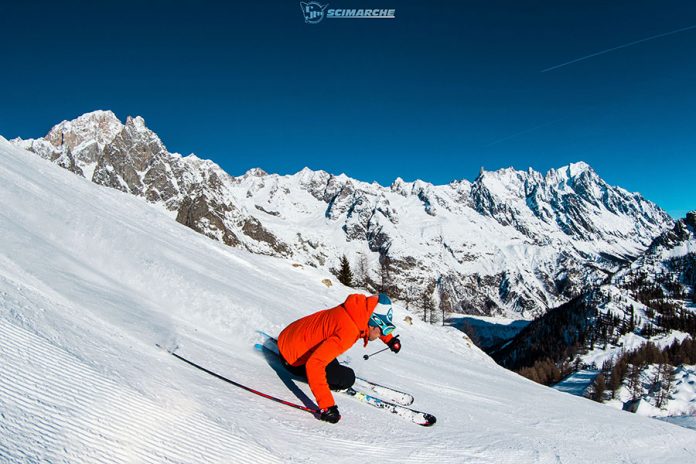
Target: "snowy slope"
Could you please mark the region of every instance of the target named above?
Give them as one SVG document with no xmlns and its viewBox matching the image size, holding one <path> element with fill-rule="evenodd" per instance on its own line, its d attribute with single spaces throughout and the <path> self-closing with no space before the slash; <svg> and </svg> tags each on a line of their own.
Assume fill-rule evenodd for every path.
<svg viewBox="0 0 696 464">
<path fill-rule="evenodd" d="M 206 238 L 175 222 L 169 215 L 137 198 L 111 189 L 103 189 L 9 143 L 0 137 L 0 450 L 1 462 L 326 462 L 353 463 L 357 461 L 466 463 L 692 462 L 696 457 L 696 440 L 693 431 L 622 412 L 534 384 L 494 364 L 455 329 L 430 326 L 415 321 L 413 326 L 400 325 L 404 348 L 398 356 L 387 353 L 365 362 L 359 345 L 342 358 L 362 376 L 406 389 L 416 396 L 414 407 L 436 414 L 439 423 L 427 430 L 344 397 L 336 398 L 344 417 L 338 425 L 324 424 L 308 414 L 251 395 L 193 369 L 154 347 L 154 343 L 179 344 L 181 353 L 228 377 L 289 400 L 300 402 L 261 355 L 252 349 L 259 328 L 275 334 L 287 323 L 311 311 L 343 301 L 349 290 L 339 285 L 323 286 L 324 270 L 294 267 L 290 261 L 249 254 Z M 296 390 L 309 394 L 307 386 L 299 383 Z M 397 321 L 407 313 L 397 307 Z"/>
</svg>

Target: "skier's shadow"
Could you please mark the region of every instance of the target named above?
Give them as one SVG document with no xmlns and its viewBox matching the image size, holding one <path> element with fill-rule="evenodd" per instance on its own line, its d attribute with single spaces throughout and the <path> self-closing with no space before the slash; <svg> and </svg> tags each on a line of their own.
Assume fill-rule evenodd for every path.
<svg viewBox="0 0 696 464">
<path fill-rule="evenodd" d="M 268 364 L 276 373 L 281 380 L 291 393 L 295 395 L 302 403 L 306 407 L 314 409 L 318 409 L 318 406 L 299 388 L 295 382 L 296 379 L 306 383 L 306 379 L 302 377 L 294 375 L 285 368 L 277 355 L 264 347 L 262 352 Z"/>
</svg>

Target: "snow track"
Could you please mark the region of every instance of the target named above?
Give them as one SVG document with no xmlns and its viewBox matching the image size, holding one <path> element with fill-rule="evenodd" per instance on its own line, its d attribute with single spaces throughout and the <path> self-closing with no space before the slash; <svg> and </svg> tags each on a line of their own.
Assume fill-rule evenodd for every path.
<svg viewBox="0 0 696 464">
<path fill-rule="evenodd" d="M 135 462 L 152 463 L 231 462 L 280 462 L 267 451 L 232 434 L 201 414 L 174 407 L 164 407 L 134 390 L 114 382 L 68 353 L 26 330 L 0 319 L 0 370 L 2 377 L 0 384 L 0 457 L 6 462 Z"/>
</svg>

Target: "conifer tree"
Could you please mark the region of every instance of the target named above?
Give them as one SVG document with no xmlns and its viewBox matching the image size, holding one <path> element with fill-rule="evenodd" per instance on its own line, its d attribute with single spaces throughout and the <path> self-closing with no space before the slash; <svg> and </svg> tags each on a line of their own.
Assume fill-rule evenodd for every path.
<svg viewBox="0 0 696 464">
<path fill-rule="evenodd" d="M 351 287 L 353 286 L 353 275 L 347 258 L 344 253 L 341 259 L 340 267 L 337 279 L 346 286 Z"/>
<path fill-rule="evenodd" d="M 392 268 L 391 259 L 388 254 L 380 255 L 379 265 L 380 263 L 380 281 L 378 291 L 385 293 L 394 293 L 389 291 L 392 284 Z"/>
<path fill-rule="evenodd" d="M 651 380 L 651 393 L 653 393 L 655 398 L 655 407 L 661 408 L 664 403 L 663 390 L 662 392 L 663 384 L 663 374 L 665 371 L 665 367 L 664 363 L 659 363 L 656 368 L 652 379 Z"/>
<path fill-rule="evenodd" d="M 439 293 L 440 300 L 439 302 L 439 306 L 441 313 L 441 321 L 443 326 L 445 325 L 446 313 L 452 311 L 452 306 L 451 301 L 449 295 L 441 285 Z"/>
<path fill-rule="evenodd" d="M 602 402 L 605 389 L 606 389 L 605 378 L 604 374 L 600 373 L 594 380 L 593 385 L 593 390 L 591 398 L 597 402 Z"/>
<path fill-rule="evenodd" d="M 661 379 L 658 392 L 656 394 L 656 406 L 659 408 L 663 408 L 669 399 L 674 381 L 674 369 L 670 364 L 666 363 L 660 365 L 658 368 L 658 374 Z"/>
<path fill-rule="evenodd" d="M 637 400 L 643 396 L 643 388 L 641 378 L 641 368 L 639 365 L 631 364 L 628 370 L 628 388 L 631 395 L 631 400 Z"/>
<path fill-rule="evenodd" d="M 440 316 L 439 318 L 440 312 L 438 308 L 433 297 L 433 302 L 432 300 L 433 305 L 430 311 L 430 315 L 429 322 L 432 324 L 437 324 L 440 320 Z"/>
<path fill-rule="evenodd" d="M 428 323 L 430 314 L 435 308 L 435 303 L 433 295 L 435 290 L 435 280 L 430 281 L 421 294 L 420 301 L 421 307 L 423 311 L 423 321 Z"/>
<path fill-rule="evenodd" d="M 369 278 L 368 261 L 366 255 L 363 253 L 359 253 L 357 261 L 356 269 L 354 275 L 354 285 L 362 287 L 367 287 Z"/>
<path fill-rule="evenodd" d="M 609 379 L 608 387 L 611 392 L 611 398 L 615 400 L 616 394 L 621 386 L 623 381 L 624 369 L 624 361 L 620 358 L 613 367 Z"/>
</svg>

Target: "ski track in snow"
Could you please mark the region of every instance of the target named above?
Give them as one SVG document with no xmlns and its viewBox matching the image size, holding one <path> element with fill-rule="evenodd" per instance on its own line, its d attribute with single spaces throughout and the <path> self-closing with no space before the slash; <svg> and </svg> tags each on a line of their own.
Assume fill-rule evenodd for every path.
<svg viewBox="0 0 696 464">
<path fill-rule="evenodd" d="M 4 378 L 0 385 L 0 409 L 2 413 L 0 425 L 0 450 L 12 462 L 112 462 L 181 463 L 200 462 L 221 463 L 238 462 L 243 463 L 282 462 L 267 451 L 231 434 L 202 415 L 179 409 L 166 408 L 153 402 L 135 390 L 125 389 L 65 352 L 24 329 L 0 319 L 0 370 Z M 25 447 L 28 440 L 34 445 L 30 450 Z"/>
</svg>

